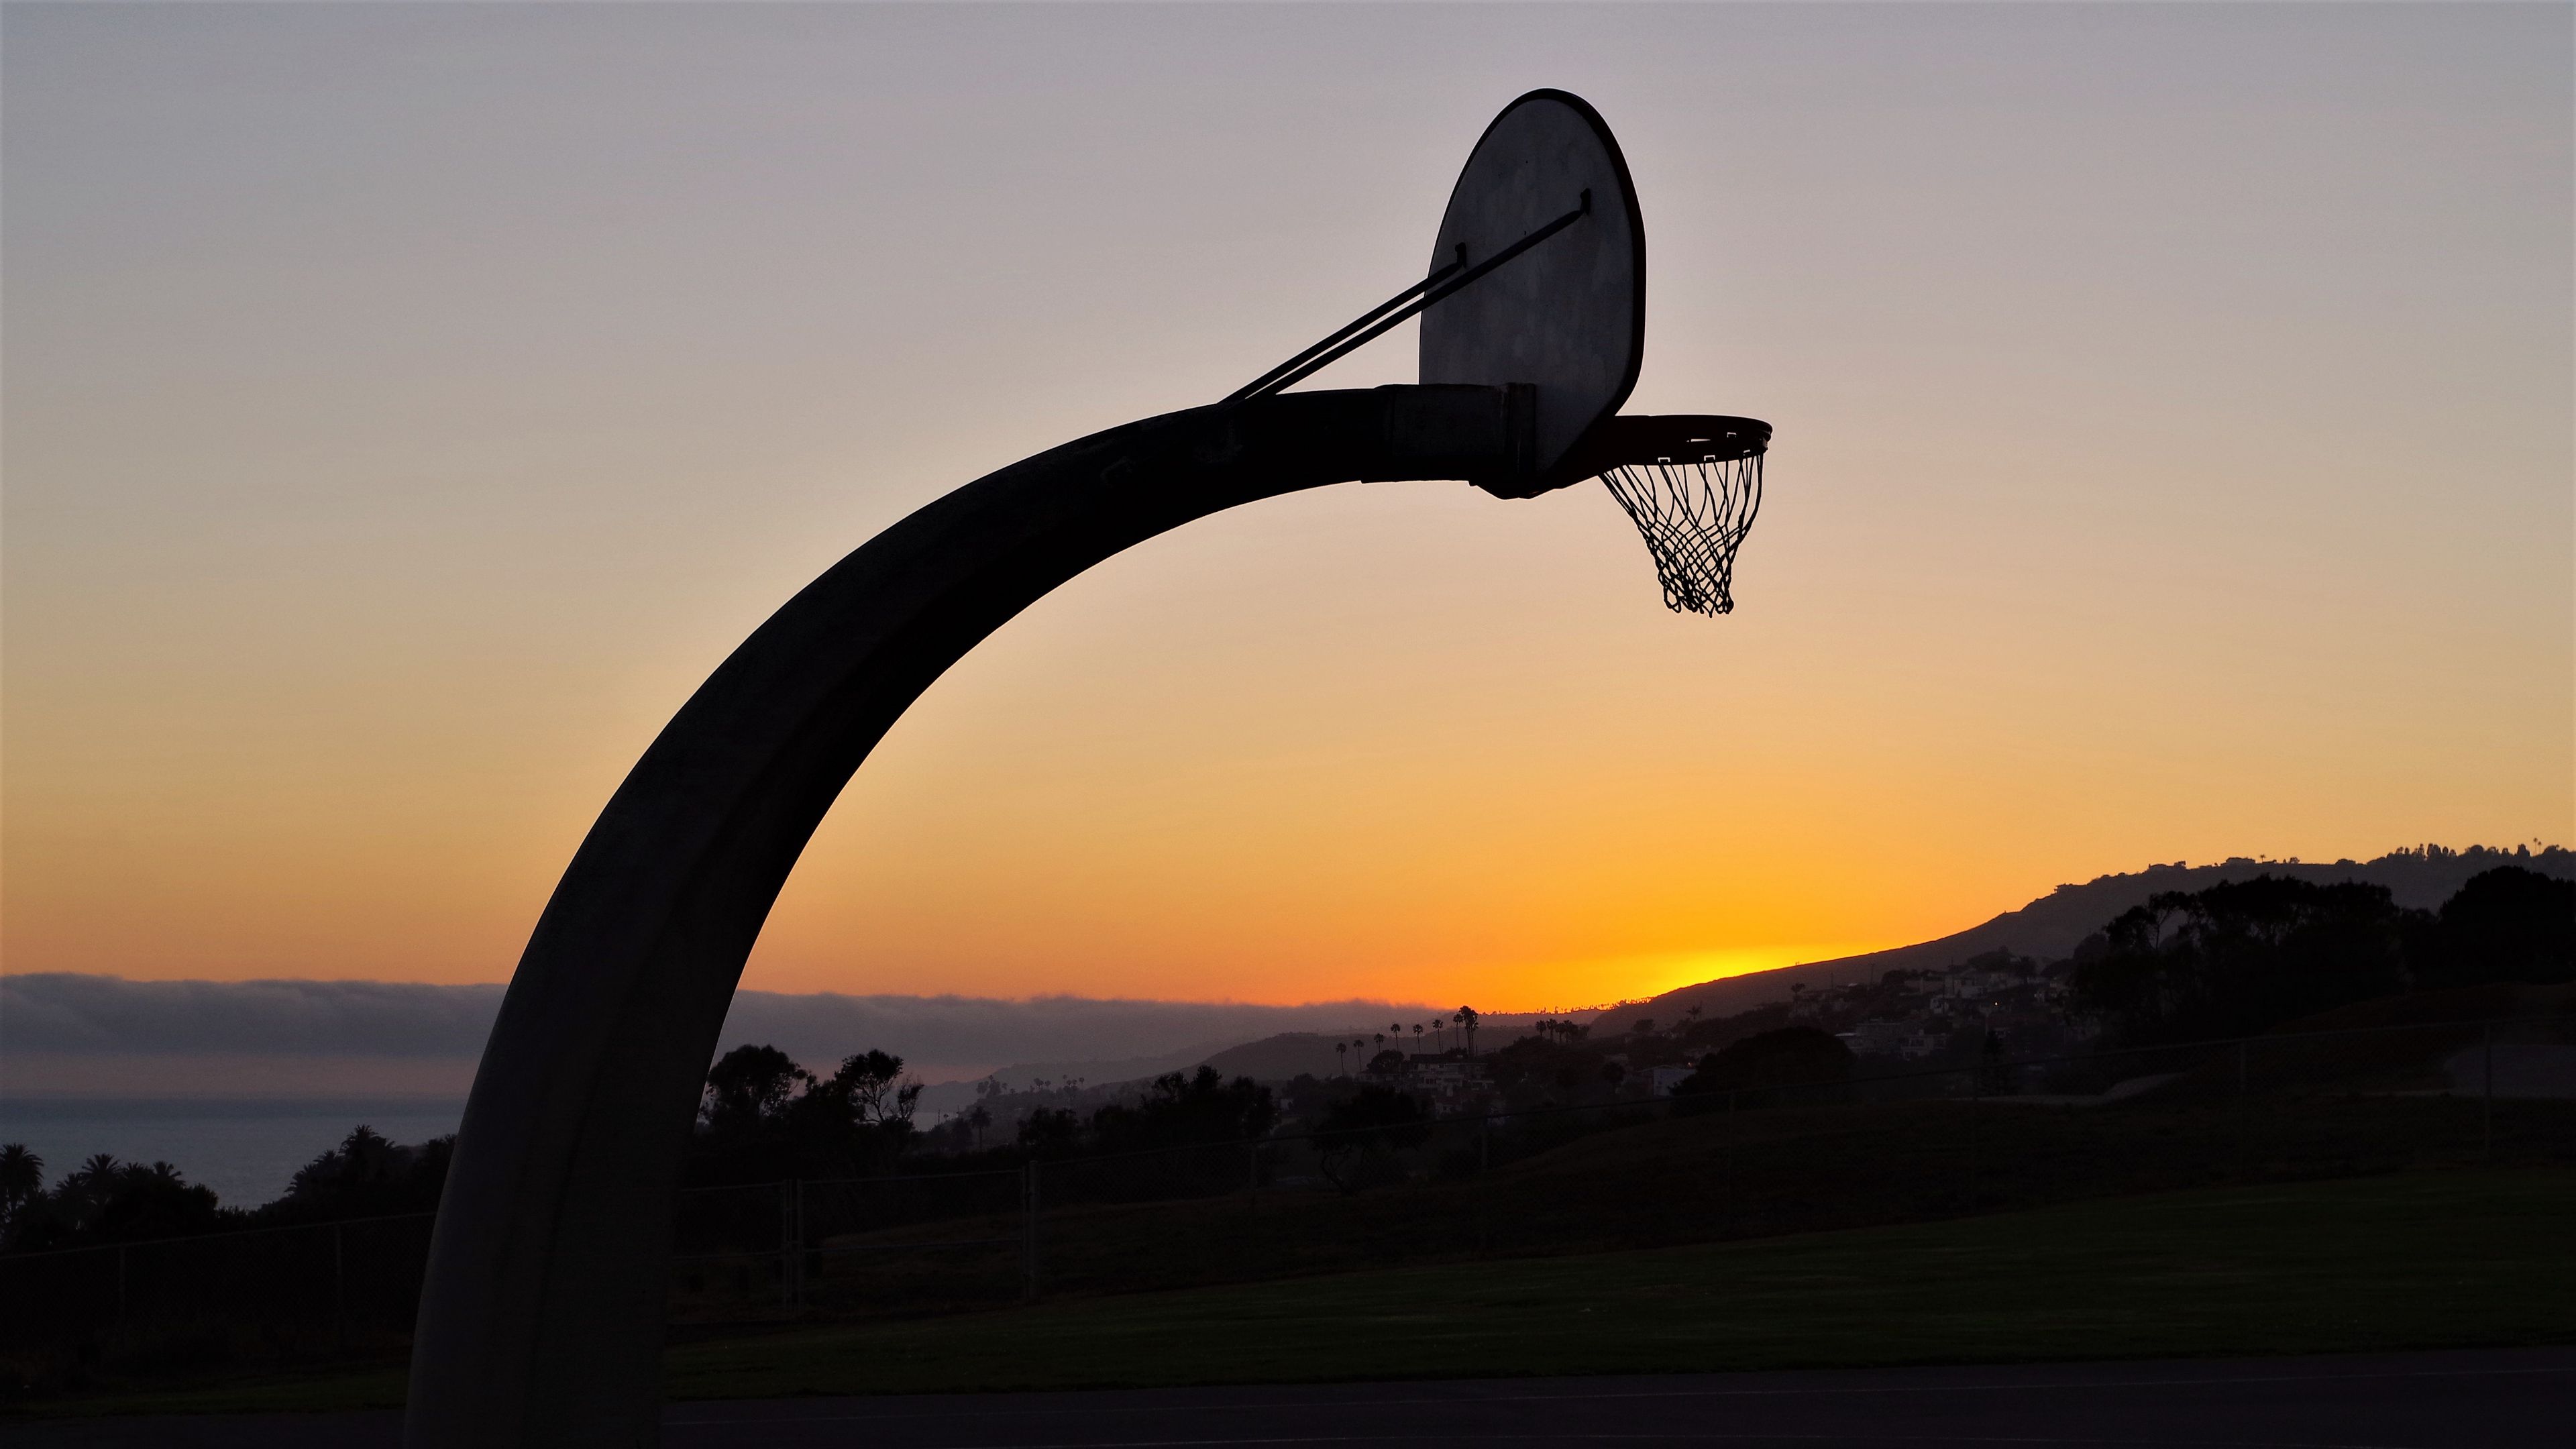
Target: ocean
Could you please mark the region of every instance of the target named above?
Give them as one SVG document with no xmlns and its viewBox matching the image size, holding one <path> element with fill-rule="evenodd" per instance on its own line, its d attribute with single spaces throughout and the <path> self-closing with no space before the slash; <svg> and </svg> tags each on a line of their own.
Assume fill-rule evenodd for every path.
<svg viewBox="0 0 2576 1449">
<path fill-rule="evenodd" d="M 253 1208 L 281 1196 L 295 1171 L 363 1124 L 401 1144 L 456 1132 L 465 1101 L 461 1098 L 277 1098 L 117 1099 L 54 1097 L 0 1098 L 0 1143 L 22 1143 L 43 1159 L 48 1187 L 90 1155 L 106 1151 L 124 1162 L 172 1162 L 188 1181 L 212 1187 L 225 1207 Z"/>
</svg>

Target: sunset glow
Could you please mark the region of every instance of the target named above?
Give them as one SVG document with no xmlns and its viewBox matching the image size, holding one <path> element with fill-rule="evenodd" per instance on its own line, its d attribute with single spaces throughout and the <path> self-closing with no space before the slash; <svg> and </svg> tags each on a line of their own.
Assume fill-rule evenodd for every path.
<svg viewBox="0 0 2576 1449">
<path fill-rule="evenodd" d="M 2576 565 L 2571 565 L 2570 135 L 2564 9 L 2224 8 L 1788 9 L 1499 10 L 1470 38 L 1415 10 L 510 9 L 426 47 L 468 11 L 203 7 L 129 30 L 114 9 L 17 7 L 8 18 L 5 958 L 10 971 L 504 981 L 564 864 L 632 761 L 733 644 L 832 560 L 959 483 L 1074 435 L 1217 398 L 1418 269 L 1455 164 L 1495 106 L 1531 84 L 1579 89 L 1619 127 L 1647 202 L 1656 307 L 1636 411 L 1732 411 L 1775 422 L 1769 494 L 1723 621 L 1667 615 L 1636 535 L 1597 486 L 1505 504 L 1453 483 L 1342 487 L 1235 510 L 1114 559 L 1015 620 L 930 691 L 855 778 L 789 883 L 744 980 L 766 990 L 1132 996 L 1284 1003 L 1364 996 L 1560 1008 L 1943 935 L 2092 874 L 2243 854 L 2368 857 L 2402 844 L 2576 838 Z M 1347 387 L 1410 379 L 1409 332 L 1316 380 Z M 253 83 L 273 65 L 339 77 L 310 91 Z M 1455 61 L 1396 83 L 1395 56 Z"/>
</svg>

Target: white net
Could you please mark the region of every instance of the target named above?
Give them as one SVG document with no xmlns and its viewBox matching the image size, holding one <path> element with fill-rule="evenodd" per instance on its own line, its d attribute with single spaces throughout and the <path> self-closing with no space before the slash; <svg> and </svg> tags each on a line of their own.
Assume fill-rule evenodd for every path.
<svg viewBox="0 0 2576 1449">
<path fill-rule="evenodd" d="M 1763 453 L 1739 457 L 1666 458 L 1612 467 L 1601 475 L 1611 494 L 1634 522 L 1652 555 L 1668 608 L 1716 617 L 1732 611 L 1731 572 L 1735 554 L 1755 518 L 1761 499 Z"/>
</svg>

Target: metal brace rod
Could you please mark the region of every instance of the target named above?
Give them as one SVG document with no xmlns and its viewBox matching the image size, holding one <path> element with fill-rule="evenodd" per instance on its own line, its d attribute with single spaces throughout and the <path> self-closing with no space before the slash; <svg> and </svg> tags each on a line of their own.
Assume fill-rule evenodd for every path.
<svg viewBox="0 0 2576 1449">
<path fill-rule="evenodd" d="M 1282 390 L 1362 346 L 1420 312 L 1455 294 L 1591 213 L 1592 195 L 1588 188 L 1581 192 L 1578 206 L 1509 245 L 1481 263 L 1466 267 L 1464 243 L 1459 244 L 1459 258 L 1227 397 L 1221 405 L 1229 405 Z"/>
<path fill-rule="evenodd" d="M 1394 309 L 1422 294 L 1466 267 L 1462 243 L 1459 248 L 1460 258 L 1404 290 L 1327 337 L 1274 368 L 1224 400 L 1224 404 L 1233 404 L 1265 393 L 1286 384 L 1280 380 Z"/>
</svg>

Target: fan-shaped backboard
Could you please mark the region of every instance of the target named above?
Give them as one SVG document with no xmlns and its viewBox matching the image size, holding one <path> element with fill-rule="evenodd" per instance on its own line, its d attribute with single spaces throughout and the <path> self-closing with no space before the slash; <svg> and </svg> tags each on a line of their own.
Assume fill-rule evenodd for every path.
<svg viewBox="0 0 2576 1449">
<path fill-rule="evenodd" d="M 1587 203 L 1585 216 L 1422 312 L 1419 380 L 1424 383 L 1532 384 L 1535 392 L 1537 489 L 1572 481 L 1549 476 L 1586 434 L 1625 403 L 1642 362 L 1646 261 L 1642 217 L 1624 159 L 1606 124 L 1589 104 L 1565 91 L 1538 90 L 1518 98 L 1499 115 L 1477 143 L 1452 192 L 1430 267 L 1435 271 L 1461 259 L 1472 267 Z"/>
</svg>

